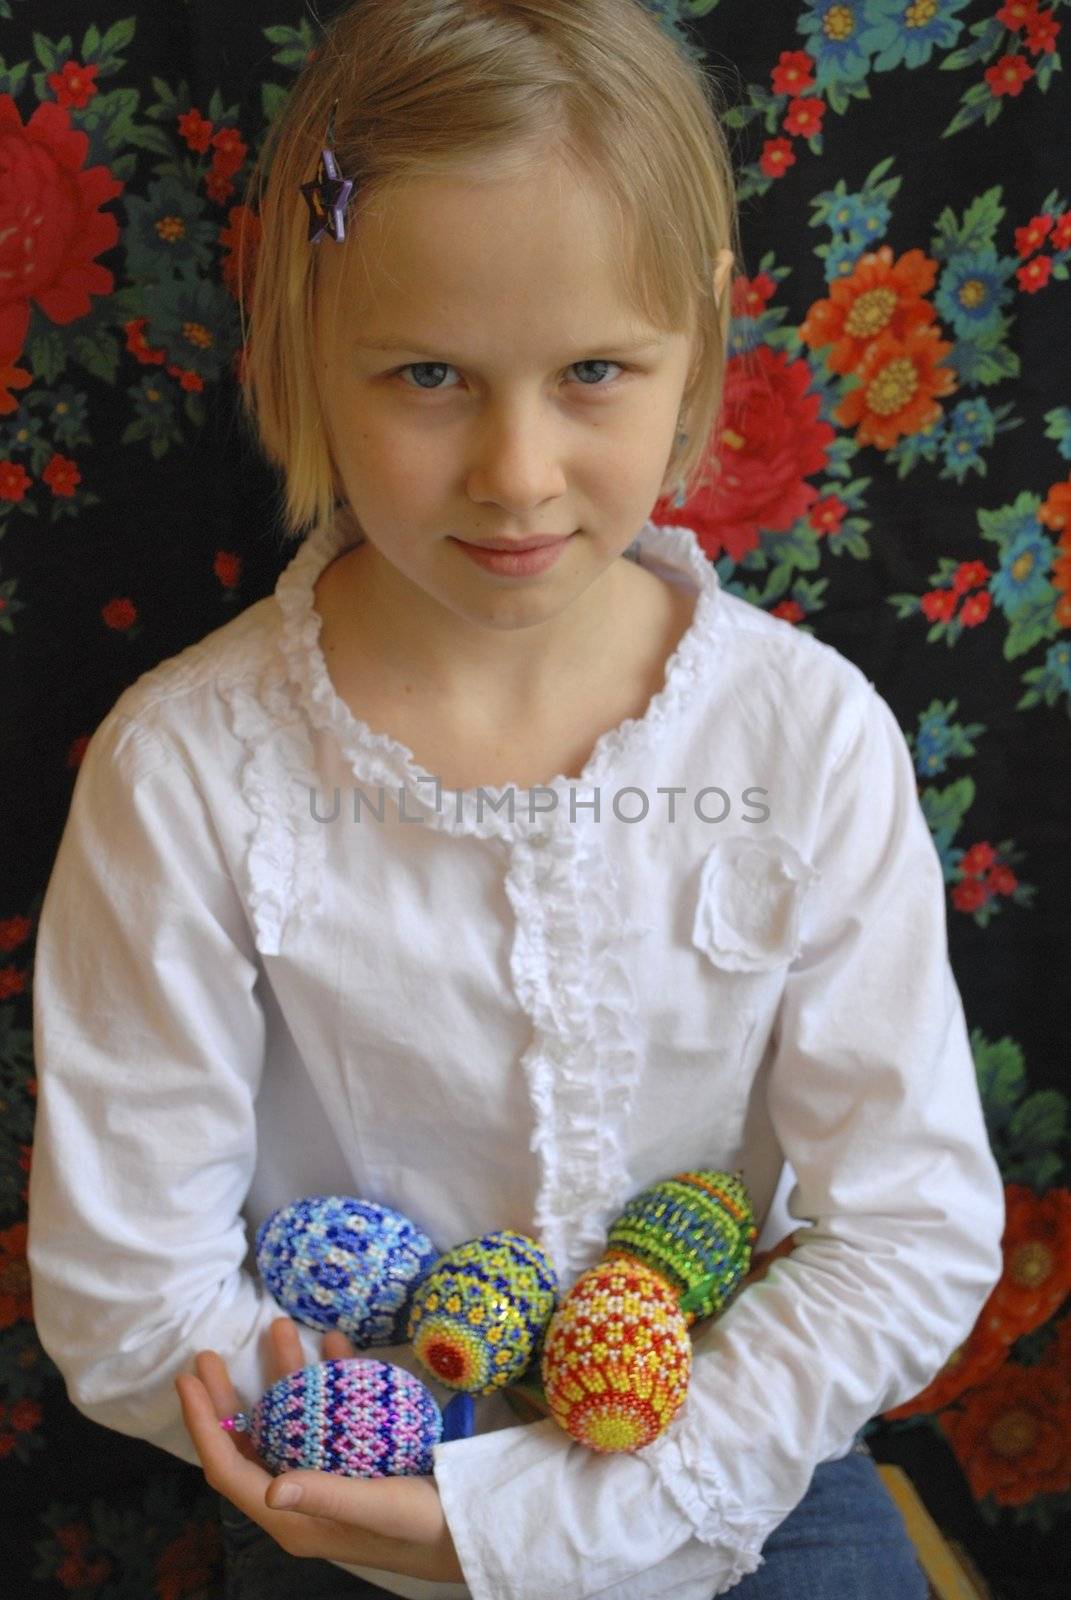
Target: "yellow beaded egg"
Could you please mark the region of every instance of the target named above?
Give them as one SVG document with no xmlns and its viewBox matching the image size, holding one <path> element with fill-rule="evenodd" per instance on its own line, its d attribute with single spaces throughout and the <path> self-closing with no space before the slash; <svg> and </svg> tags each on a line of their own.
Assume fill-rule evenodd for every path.
<svg viewBox="0 0 1071 1600">
<path fill-rule="evenodd" d="M 635 1259 L 622 1257 L 603 1261 L 582 1275 L 564 1298 L 546 1333 L 541 1365 L 543 1386 L 551 1414 L 571 1437 L 601 1453 L 631 1452 L 645 1447 L 665 1430 L 685 1399 L 690 1375 L 692 1351 L 688 1326 L 672 1289 L 660 1275 Z"/>
<path fill-rule="evenodd" d="M 511 1230 L 502 1230 L 465 1243 L 443 1254 L 419 1284 L 412 1299 L 407 1333 L 416 1355 L 424 1367 L 446 1386 L 472 1394 L 490 1394 L 516 1380 L 537 1356 L 544 1332 L 556 1304 L 557 1278 L 551 1261 L 535 1240 Z"/>
</svg>

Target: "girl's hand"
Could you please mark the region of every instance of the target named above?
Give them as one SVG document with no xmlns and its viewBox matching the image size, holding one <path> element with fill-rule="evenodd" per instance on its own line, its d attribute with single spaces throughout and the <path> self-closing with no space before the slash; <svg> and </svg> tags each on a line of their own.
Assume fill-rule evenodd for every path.
<svg viewBox="0 0 1071 1600">
<path fill-rule="evenodd" d="M 175 1380 L 185 1423 L 200 1459 L 207 1483 L 260 1526 L 289 1554 L 347 1563 L 435 1581 L 465 1582 L 433 1478 L 416 1476 L 374 1479 L 351 1478 L 312 1470 L 291 1471 L 275 1478 L 263 1467 L 248 1435 L 232 1434 L 218 1424 L 241 1408 L 223 1360 L 211 1350 L 199 1352 L 195 1361 L 197 1376 L 183 1375 Z M 273 1382 L 307 1365 L 295 1325 L 284 1316 L 272 1323 Z M 324 1360 L 351 1357 L 357 1352 L 343 1334 L 333 1331 L 323 1338 Z M 287 1489 L 297 1490 L 300 1498 L 292 1508 L 281 1509 Z"/>
</svg>

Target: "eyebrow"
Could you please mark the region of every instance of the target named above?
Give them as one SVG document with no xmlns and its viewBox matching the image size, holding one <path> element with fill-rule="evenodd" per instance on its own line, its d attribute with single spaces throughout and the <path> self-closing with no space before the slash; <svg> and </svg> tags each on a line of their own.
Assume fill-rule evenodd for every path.
<svg viewBox="0 0 1071 1600">
<path fill-rule="evenodd" d="M 435 354 L 453 365 L 464 366 L 472 365 L 462 357 L 450 353 L 433 342 L 406 340 L 391 334 L 374 339 L 360 339 L 354 342 L 359 349 L 391 353 L 410 353 Z M 575 361 L 589 359 L 596 355 L 612 350 L 622 354 L 634 354 L 661 347 L 665 341 L 660 335 L 636 340 L 624 339 L 608 339 L 588 348 L 584 353 L 573 357 Z"/>
</svg>

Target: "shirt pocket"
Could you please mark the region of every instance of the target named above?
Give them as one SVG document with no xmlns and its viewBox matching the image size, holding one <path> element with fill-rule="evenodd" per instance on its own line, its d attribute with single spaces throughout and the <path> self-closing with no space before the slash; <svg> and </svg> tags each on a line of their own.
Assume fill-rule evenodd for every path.
<svg viewBox="0 0 1071 1600">
<path fill-rule="evenodd" d="M 709 850 L 702 867 L 692 934 L 693 943 L 718 967 L 731 972 L 760 973 L 789 965 L 799 953 L 801 914 L 808 889 L 820 876 L 818 870 L 802 858 L 794 846 L 780 835 L 733 835 L 718 839 Z"/>
</svg>

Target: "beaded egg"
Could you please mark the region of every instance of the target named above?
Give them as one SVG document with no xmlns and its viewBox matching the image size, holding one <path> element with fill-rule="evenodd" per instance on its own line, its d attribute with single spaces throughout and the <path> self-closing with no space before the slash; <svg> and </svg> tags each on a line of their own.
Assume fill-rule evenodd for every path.
<svg viewBox="0 0 1071 1600">
<path fill-rule="evenodd" d="M 321 1330 L 340 1329 L 359 1349 L 403 1342 L 412 1289 L 439 1254 L 427 1235 L 400 1213 L 384 1205 L 345 1196 L 314 1196 L 300 1199 L 273 1212 L 257 1229 L 255 1251 L 259 1274 L 275 1301 L 298 1323 Z"/>
<path fill-rule="evenodd" d="M 534 1239 L 505 1229 L 462 1244 L 442 1255 L 416 1288 L 410 1309 L 408 1336 L 421 1363 L 444 1385 L 471 1394 L 491 1394 L 521 1375 L 535 1357 L 556 1303 L 558 1283 L 552 1263 Z"/>
<path fill-rule="evenodd" d="M 640 1261 L 622 1256 L 603 1260 L 579 1277 L 562 1301 L 547 1330 L 541 1364 L 544 1395 L 551 1414 L 571 1437 L 601 1453 L 636 1451 L 651 1442 L 669 1425 L 685 1398 L 690 1377 L 692 1349 L 687 1324 L 676 1295 L 664 1278 Z"/>
<path fill-rule="evenodd" d="M 313 1469 L 350 1477 L 368 1478 L 432 1474 L 434 1447 L 443 1436 L 443 1416 L 434 1398 L 418 1378 L 396 1365 L 372 1359 L 347 1358 L 310 1365 L 275 1382 L 248 1413 L 240 1413 L 220 1424 L 232 1432 L 248 1432 L 261 1459 L 273 1474 L 299 1469 Z"/>
<path fill-rule="evenodd" d="M 723 1307 L 747 1271 L 757 1232 L 749 1193 L 738 1175 L 717 1171 L 686 1171 L 654 1184 L 631 1199 L 609 1229 L 605 1259 L 624 1255 L 643 1262 L 663 1277 L 677 1293 L 687 1322 L 713 1315 Z"/>
</svg>

